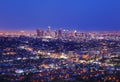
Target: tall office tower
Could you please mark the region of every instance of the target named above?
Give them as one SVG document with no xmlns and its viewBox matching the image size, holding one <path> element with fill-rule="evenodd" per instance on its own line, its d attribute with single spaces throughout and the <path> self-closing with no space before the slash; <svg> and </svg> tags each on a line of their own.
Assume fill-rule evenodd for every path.
<svg viewBox="0 0 120 82">
<path fill-rule="evenodd" d="M 48 31 L 52 30 L 51 29 L 50 25 L 49 27 L 48 25 Z"/>
<path fill-rule="evenodd" d="M 62 32 L 63 36 L 63 38 L 66 39 L 67 38 L 67 34 L 66 30 L 63 30 L 63 34 Z"/>
<path fill-rule="evenodd" d="M 37 29 L 36 32 L 38 37 L 40 37 L 44 36 L 44 31 L 42 30 Z"/>
<path fill-rule="evenodd" d="M 44 36 L 44 30 L 41 30 L 41 35 L 39 36 Z"/>
<path fill-rule="evenodd" d="M 47 36 L 51 36 L 51 27 L 49 25 L 47 31 Z"/>
<path fill-rule="evenodd" d="M 37 36 L 40 36 L 40 30 L 38 28 L 36 31 Z"/>
<path fill-rule="evenodd" d="M 77 36 L 77 30 L 74 30 L 74 37 Z"/>
<path fill-rule="evenodd" d="M 69 32 L 70 31 L 66 30 L 64 32 L 65 36 L 64 34 L 65 38 L 67 38 L 69 37 Z"/>
<path fill-rule="evenodd" d="M 58 37 L 59 39 L 62 38 L 62 29 L 59 29 L 58 32 Z"/>
<path fill-rule="evenodd" d="M 58 35 L 57 31 L 53 31 L 55 32 L 55 37 L 56 39 Z"/>
</svg>

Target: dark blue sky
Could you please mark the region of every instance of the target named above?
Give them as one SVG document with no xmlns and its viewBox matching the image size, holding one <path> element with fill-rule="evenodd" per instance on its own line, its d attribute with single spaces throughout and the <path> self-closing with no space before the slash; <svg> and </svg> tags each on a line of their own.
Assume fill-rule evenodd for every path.
<svg viewBox="0 0 120 82">
<path fill-rule="evenodd" d="M 0 30 L 8 30 L 6 31 L 13 30 L 32 30 L 37 28 L 41 28 L 43 29 L 50 25 L 53 29 L 64 28 L 75 29 L 88 31 L 88 30 L 92 31 L 91 30 L 95 31 L 96 30 L 120 30 L 120 0 L 0 0 Z"/>
</svg>

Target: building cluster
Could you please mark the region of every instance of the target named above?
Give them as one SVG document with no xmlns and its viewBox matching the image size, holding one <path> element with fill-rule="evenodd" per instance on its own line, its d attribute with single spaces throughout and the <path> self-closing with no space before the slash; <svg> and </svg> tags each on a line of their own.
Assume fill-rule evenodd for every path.
<svg viewBox="0 0 120 82">
<path fill-rule="evenodd" d="M 104 32 L 80 32 L 76 30 L 72 31 L 73 30 L 68 30 L 60 28 L 59 30 L 52 31 L 50 26 L 49 25 L 47 30 L 45 30 L 37 29 L 36 32 L 37 37 L 44 38 L 51 38 L 56 39 L 69 40 L 73 40 L 77 41 L 86 40 L 97 39 L 97 40 L 101 39 L 112 40 L 120 40 L 120 32 L 106 32 L 108 31 Z"/>
</svg>

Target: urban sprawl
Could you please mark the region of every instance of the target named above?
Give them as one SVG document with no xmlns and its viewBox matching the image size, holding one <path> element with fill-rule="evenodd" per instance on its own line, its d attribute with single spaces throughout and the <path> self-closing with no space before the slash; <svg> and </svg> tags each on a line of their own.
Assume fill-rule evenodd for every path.
<svg viewBox="0 0 120 82">
<path fill-rule="evenodd" d="M 52 31 L 50 25 L 47 30 L 43 30 L 39 29 L 32 33 L 24 32 L 26 31 L 21 31 L 17 33 L 13 32 L 0 32 L 0 82 L 120 82 L 120 32 L 113 32 L 109 31 L 103 32 L 83 32 L 76 30 L 72 31 L 64 29 L 53 30 Z"/>
</svg>

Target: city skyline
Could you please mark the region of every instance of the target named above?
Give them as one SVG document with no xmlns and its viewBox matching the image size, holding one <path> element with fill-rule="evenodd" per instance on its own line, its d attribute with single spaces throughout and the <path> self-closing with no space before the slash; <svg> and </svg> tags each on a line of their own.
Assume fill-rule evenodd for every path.
<svg viewBox="0 0 120 82">
<path fill-rule="evenodd" d="M 0 0 L 0 82 L 120 82 L 120 0 Z"/>
<path fill-rule="evenodd" d="M 47 26 L 51 26 L 53 30 L 54 29 L 58 29 L 61 28 L 66 29 L 84 31 L 119 31 L 120 29 L 120 7 L 119 5 L 120 1 L 118 0 L 115 1 L 111 0 L 107 1 L 109 0 L 103 1 L 105 0 L 97 1 L 95 0 L 91 2 L 92 1 L 86 0 L 88 1 L 83 1 L 75 0 L 77 1 L 69 0 L 65 0 L 67 1 L 61 0 L 58 1 L 54 0 L 53 1 L 47 0 L 39 0 L 33 1 L 31 0 L 27 1 L 20 0 L 22 1 L 11 0 L 13 1 L 5 0 L 1 0 L 0 3 L 0 30 L 3 31 L 10 31 L 29 30 L 44 29 L 46 28 L 47 30 Z"/>
</svg>

